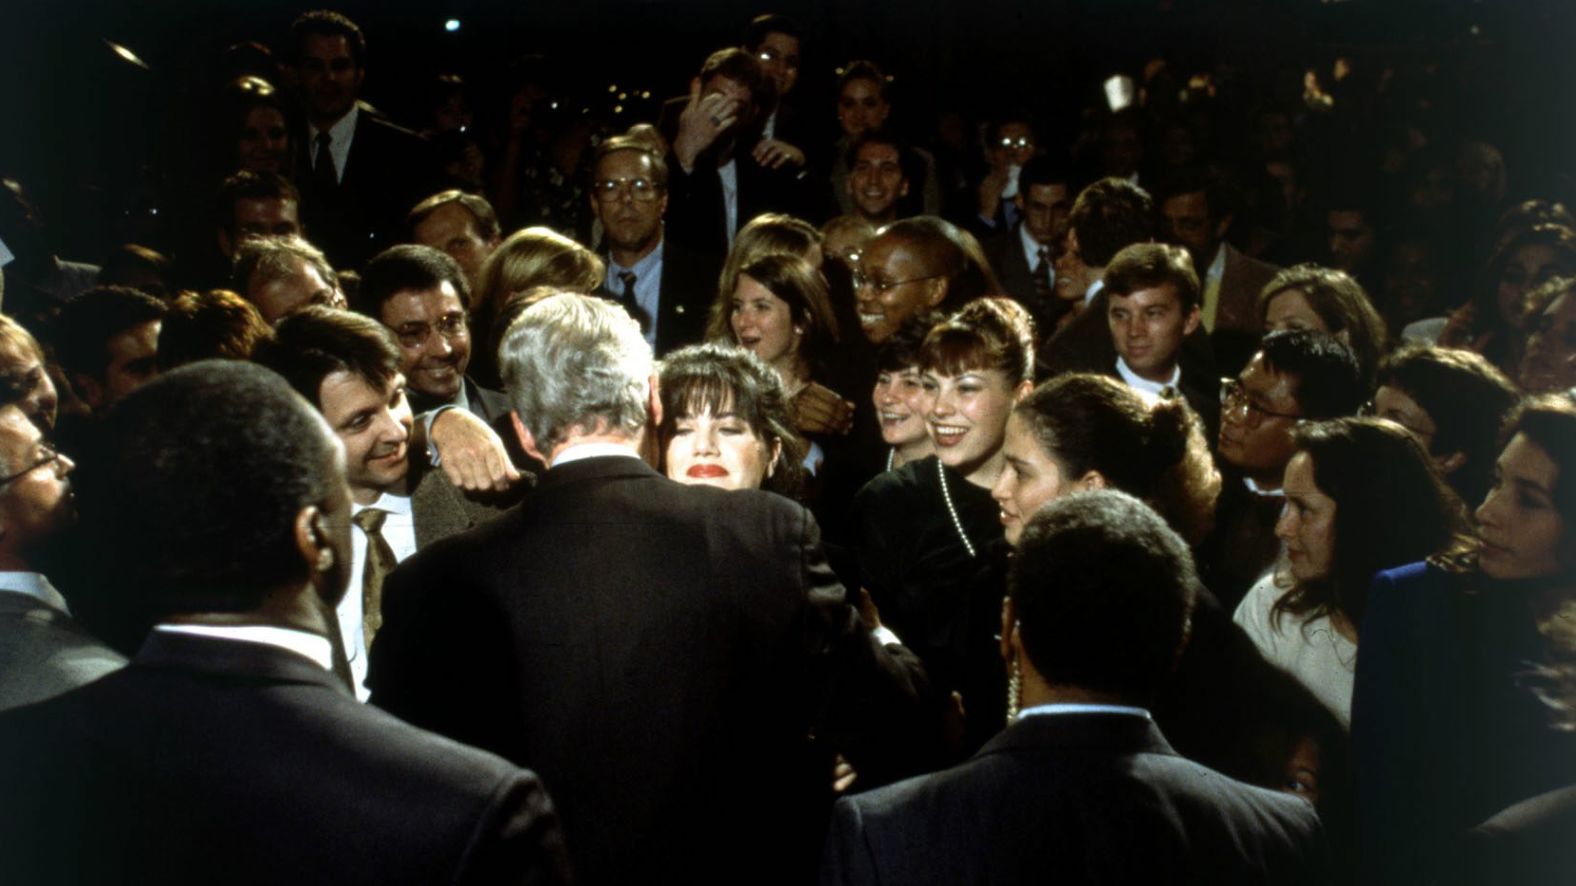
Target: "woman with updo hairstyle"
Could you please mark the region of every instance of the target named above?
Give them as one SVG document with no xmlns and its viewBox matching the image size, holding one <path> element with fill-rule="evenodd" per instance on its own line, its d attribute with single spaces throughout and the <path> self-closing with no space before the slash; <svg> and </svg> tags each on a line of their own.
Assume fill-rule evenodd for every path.
<svg viewBox="0 0 1576 886">
<path fill-rule="evenodd" d="M 484 387 L 500 388 L 496 361 L 497 345 L 504 331 L 498 321 L 510 296 L 536 287 L 549 286 L 563 292 L 592 293 L 605 283 L 606 266 L 600 257 L 575 241 L 544 227 L 529 227 L 511 234 L 488 257 L 480 270 L 469 307 L 473 335 L 479 345 L 474 349 L 470 373 Z"/>
<path fill-rule="evenodd" d="M 1377 572 L 1424 558 L 1468 537 L 1464 510 L 1418 442 L 1399 425 L 1379 418 L 1346 418 L 1300 425 L 1291 435 L 1297 451 L 1286 466 L 1283 488 L 1287 502 L 1274 530 L 1283 543 L 1285 556 L 1273 571 L 1254 585 L 1233 615 L 1268 661 L 1286 670 L 1308 687 L 1345 725 L 1350 723 L 1352 680 L 1358 652 L 1358 634 L 1370 584 Z"/>
<path fill-rule="evenodd" d="M 726 489 L 763 489 L 797 499 L 803 490 L 804 473 L 801 467 L 804 445 L 788 423 L 787 402 L 780 379 L 774 371 L 751 352 L 738 347 L 711 343 L 683 347 L 667 356 L 661 363 L 659 385 L 664 414 L 659 430 L 660 457 L 663 469 L 672 480 L 693 485 L 708 485 Z"/>
<path fill-rule="evenodd" d="M 1364 883 L 1439 882 L 1449 859 L 1438 850 L 1453 837 L 1515 802 L 1576 783 L 1576 734 L 1550 715 L 1538 677 L 1576 621 L 1576 404 L 1567 395 L 1529 397 L 1511 416 L 1502 431 L 1493 485 L 1475 513 L 1479 537 L 1414 564 L 1381 572 L 1367 591 L 1352 707 L 1352 732 L 1359 790 L 1360 857 L 1365 861 Z"/>
<path fill-rule="evenodd" d="M 937 453 L 875 476 L 854 498 L 850 519 L 860 584 L 869 590 L 882 618 L 923 661 L 939 697 L 964 688 L 964 661 L 970 647 L 989 641 L 1000 621 L 973 617 L 970 588 L 992 548 L 1003 543 L 1002 525 L 990 491 L 1003 470 L 1002 444 L 1006 423 L 1016 402 L 1030 390 L 1035 344 L 1032 322 L 1022 305 L 1003 297 L 974 300 L 928 333 L 920 349 L 919 360 L 928 409 L 926 426 Z"/>
<path fill-rule="evenodd" d="M 1365 384 L 1370 388 L 1379 360 L 1387 350 L 1388 333 L 1385 323 L 1358 282 L 1345 272 L 1309 263 L 1294 266 L 1278 272 L 1259 294 L 1257 305 L 1262 333 L 1290 329 L 1307 329 L 1332 335 L 1350 348 L 1357 358 Z"/>
<path fill-rule="evenodd" d="M 222 107 L 221 118 L 226 122 L 226 129 L 217 135 L 221 142 L 215 156 L 222 157 L 221 178 L 238 170 L 273 173 L 290 177 L 294 168 L 294 155 L 291 138 L 291 118 L 294 110 L 271 82 L 249 74 L 229 83 L 220 99 Z"/>
<path fill-rule="evenodd" d="M 1439 344 L 1449 347 L 1462 347 L 1481 353 L 1513 379 L 1518 375 L 1525 343 L 1527 312 L 1526 295 L 1554 277 L 1576 274 L 1576 231 L 1558 224 L 1537 224 L 1514 233 L 1510 233 L 1486 264 L 1477 288 L 1477 295 L 1450 316 L 1439 336 Z"/>
</svg>

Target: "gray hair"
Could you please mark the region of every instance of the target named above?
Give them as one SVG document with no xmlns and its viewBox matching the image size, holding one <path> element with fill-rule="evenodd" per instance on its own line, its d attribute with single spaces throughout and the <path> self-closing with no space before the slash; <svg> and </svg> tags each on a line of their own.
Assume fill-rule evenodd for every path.
<svg viewBox="0 0 1576 886">
<path fill-rule="evenodd" d="M 618 305 L 605 299 L 572 293 L 559 293 L 535 302 L 511 323 L 499 347 L 499 368 L 513 408 L 543 454 L 564 441 L 569 430 L 578 424 L 588 432 L 623 432 L 633 437 L 646 424 L 650 379 L 654 372 L 653 352 L 633 318 Z"/>
<path fill-rule="evenodd" d="M 298 237 L 280 238 L 269 237 L 245 241 L 238 248 L 232 271 L 231 289 L 248 299 L 253 282 L 260 286 L 295 274 L 295 261 L 298 257 L 317 270 L 325 283 L 333 287 L 338 287 L 338 277 L 323 252 L 309 242 Z"/>
</svg>

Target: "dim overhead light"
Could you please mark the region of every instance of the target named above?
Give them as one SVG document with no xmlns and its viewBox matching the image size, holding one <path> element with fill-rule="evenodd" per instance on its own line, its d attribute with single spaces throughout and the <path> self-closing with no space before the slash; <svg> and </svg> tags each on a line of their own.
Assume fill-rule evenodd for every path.
<svg viewBox="0 0 1576 886">
<path fill-rule="evenodd" d="M 142 60 L 130 49 L 122 45 L 104 38 L 104 43 L 120 58 L 125 61 L 146 70 L 150 70 L 149 65 Z"/>
<path fill-rule="evenodd" d="M 450 18 L 445 21 L 444 28 L 447 32 L 453 33 L 459 31 L 461 27 L 461 23 L 459 19 Z"/>
</svg>

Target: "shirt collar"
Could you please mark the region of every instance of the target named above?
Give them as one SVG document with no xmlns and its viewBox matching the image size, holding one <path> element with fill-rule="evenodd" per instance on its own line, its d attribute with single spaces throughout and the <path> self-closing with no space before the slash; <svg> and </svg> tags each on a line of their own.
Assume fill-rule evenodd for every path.
<svg viewBox="0 0 1576 886">
<path fill-rule="evenodd" d="M 354 132 L 359 113 L 359 103 L 353 103 L 350 110 L 330 127 L 327 131 L 331 140 L 331 145 L 348 145 Z M 309 143 L 315 144 L 317 136 L 324 131 L 311 126 Z"/>
<path fill-rule="evenodd" d="M 391 514 L 411 515 L 412 511 L 412 500 L 410 496 L 400 495 L 384 492 L 370 505 L 352 504 L 352 515 L 368 508 L 375 508 Z"/>
<path fill-rule="evenodd" d="M 154 626 L 154 630 L 170 633 L 191 635 L 224 640 L 255 643 L 273 646 L 303 656 L 326 670 L 332 671 L 332 647 L 328 638 L 308 632 L 267 625 L 206 625 L 161 623 Z"/>
<path fill-rule="evenodd" d="M 1084 298 L 1085 305 L 1091 303 L 1103 287 L 1103 277 L 1090 284 L 1086 291 Z"/>
<path fill-rule="evenodd" d="M 30 596 L 69 614 L 69 609 L 65 600 L 44 575 L 36 572 L 18 571 L 0 571 L 0 590 L 16 592 Z"/>
<path fill-rule="evenodd" d="M 552 461 L 550 467 L 555 467 L 575 461 L 604 456 L 640 457 L 632 445 L 599 442 L 572 445 L 559 453 Z"/>
<path fill-rule="evenodd" d="M 1146 720 L 1153 720 L 1150 713 L 1146 708 L 1123 705 L 1075 703 L 1053 703 L 1026 708 L 1018 713 L 1019 720 L 1032 716 L 1062 715 L 1075 714 L 1117 714 L 1140 717 Z"/>
<path fill-rule="evenodd" d="M 608 255 L 608 280 L 610 285 L 617 280 L 619 271 L 628 271 L 634 273 L 637 281 L 645 280 L 662 262 L 663 250 L 665 243 L 665 237 L 660 239 L 655 248 L 640 259 L 632 267 L 626 268 L 618 264 Z"/>
<path fill-rule="evenodd" d="M 1262 487 L 1251 478 L 1243 476 L 1243 482 L 1250 492 L 1256 495 L 1274 497 L 1284 497 L 1285 494 L 1283 489 L 1267 489 Z"/>
<path fill-rule="evenodd" d="M 1224 268 L 1226 257 L 1226 245 L 1223 241 L 1217 247 L 1216 253 L 1207 270 L 1205 276 L 1205 281 L 1219 281 L 1223 276 Z"/>
<path fill-rule="evenodd" d="M 1038 242 L 1028 231 L 1026 225 L 1020 223 L 1018 227 L 1020 241 L 1031 270 L 1034 270 L 1037 266 L 1039 250 L 1047 249 L 1047 260 L 1050 260 L 1049 246 Z"/>
<path fill-rule="evenodd" d="M 1173 372 L 1169 380 L 1162 382 L 1155 382 L 1142 377 L 1132 370 L 1122 357 L 1118 356 L 1116 367 L 1119 375 L 1128 385 L 1141 393 L 1148 394 L 1159 397 L 1164 389 L 1169 388 L 1176 389 L 1180 382 L 1181 376 L 1180 365 L 1174 366 Z"/>
</svg>

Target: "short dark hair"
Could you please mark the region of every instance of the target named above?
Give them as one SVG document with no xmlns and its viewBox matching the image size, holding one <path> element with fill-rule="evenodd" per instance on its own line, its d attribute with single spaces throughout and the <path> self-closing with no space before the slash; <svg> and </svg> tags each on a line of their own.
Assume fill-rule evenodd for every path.
<svg viewBox="0 0 1576 886">
<path fill-rule="evenodd" d="M 1469 506 L 1479 504 L 1487 493 L 1498 449 L 1499 428 L 1521 397 L 1515 386 L 1501 371 L 1479 353 L 1427 345 L 1407 345 L 1384 358 L 1378 366 L 1377 385 L 1394 387 L 1422 407 L 1436 428 L 1430 451 L 1438 456 L 1460 451 L 1467 461 L 1446 478 Z"/>
<path fill-rule="evenodd" d="M 1072 494 L 1050 502 L 1029 520 L 1009 573 L 1009 592 L 1017 614 L 1020 641 L 1031 664 L 1048 682 L 1111 694 L 1141 704 L 1154 699 L 1174 669 L 1187 638 L 1198 586 L 1193 560 L 1185 543 L 1151 508 L 1124 492 L 1102 490 Z"/>
<path fill-rule="evenodd" d="M 798 40 L 803 40 L 804 30 L 796 20 L 781 14 L 768 13 L 757 16 L 749 22 L 743 34 L 741 46 L 753 50 L 758 48 L 770 33 L 781 33 Z"/>
<path fill-rule="evenodd" d="M 854 60 L 849 63 L 840 71 L 838 82 L 838 95 L 851 81 L 865 79 L 877 84 L 878 93 L 883 101 L 890 101 L 889 93 L 890 83 L 888 76 L 875 62 L 867 60 Z"/>
<path fill-rule="evenodd" d="M 469 212 L 475 221 L 478 232 L 485 239 L 494 239 L 500 236 L 501 230 L 495 210 L 485 198 L 456 189 L 450 189 L 427 197 L 410 210 L 405 221 L 406 237 L 414 240 L 416 227 L 422 223 L 435 211 L 445 205 L 457 204 Z"/>
<path fill-rule="evenodd" d="M 1155 239 L 1155 210 L 1153 200 L 1145 190 L 1123 179 L 1109 177 L 1090 184 L 1077 195 L 1068 221 L 1077 238 L 1079 255 L 1083 263 L 1091 267 L 1105 267 L 1120 249 L 1130 244 Z"/>
<path fill-rule="evenodd" d="M 752 103 L 757 107 L 769 107 L 775 96 L 775 88 L 755 55 L 737 47 L 730 47 L 714 51 L 705 61 L 697 75 L 702 84 L 713 77 L 722 76 L 735 81 L 750 91 Z"/>
<path fill-rule="evenodd" d="M 228 290 L 213 290 L 205 292 L 182 292 L 172 302 L 162 324 L 158 341 L 157 362 L 162 372 L 185 364 L 207 359 L 248 360 L 258 344 L 272 336 L 272 330 L 251 302 Z"/>
<path fill-rule="evenodd" d="M 1103 288 L 1113 296 L 1129 296 L 1138 291 L 1168 285 L 1174 288 L 1184 315 L 1188 309 L 1201 306 L 1200 282 L 1187 249 L 1169 244 L 1149 242 L 1132 244 L 1121 249 L 1111 260 L 1105 271 Z"/>
<path fill-rule="evenodd" d="M 946 319 L 942 314 L 931 312 L 921 312 L 904 320 L 897 330 L 876 347 L 876 363 L 879 372 L 891 372 L 920 367 L 921 361 L 920 352 L 924 341 L 931 329 Z"/>
<path fill-rule="evenodd" d="M 442 251 L 420 244 L 400 244 L 387 249 L 371 259 L 362 271 L 360 285 L 354 304 L 355 309 L 371 317 L 380 318 L 383 305 L 399 292 L 429 290 L 447 282 L 453 287 L 462 306 L 470 304 L 470 291 L 462 270 L 454 259 Z"/>
<path fill-rule="evenodd" d="M 1366 391 L 1356 358 L 1350 348 L 1332 336 L 1311 330 L 1280 330 L 1265 336 L 1260 346 L 1266 367 L 1276 373 L 1294 376 L 1298 379 L 1294 395 L 1303 419 L 1328 419 L 1355 415 L 1366 398 Z"/>
<path fill-rule="evenodd" d="M 292 63 L 299 63 L 301 45 L 307 36 L 344 37 L 357 68 L 365 68 L 366 42 L 361 30 L 351 19 L 333 10 L 313 10 L 301 14 L 291 25 L 292 40 L 290 55 Z"/>
<path fill-rule="evenodd" d="M 594 177 L 601 161 L 610 154 L 620 151 L 633 151 L 644 155 L 650 162 L 656 184 L 665 189 L 668 183 L 669 171 L 663 154 L 644 139 L 625 134 L 611 137 L 602 142 L 596 150 L 589 172 Z"/>
<path fill-rule="evenodd" d="M 907 158 L 909 149 L 905 141 L 893 131 L 883 128 L 874 128 L 864 132 L 859 136 L 852 140 L 845 155 L 845 161 L 851 170 L 856 164 L 859 151 L 867 144 L 879 144 L 891 146 L 897 151 L 901 163 Z M 907 172 L 906 165 L 903 169 L 905 176 Z"/>
<path fill-rule="evenodd" d="M 994 115 L 987 122 L 985 132 L 987 139 L 986 149 L 994 147 L 993 142 L 999 138 L 1002 127 L 1010 123 L 1021 123 L 1027 126 L 1033 135 L 1038 139 L 1038 128 L 1032 114 L 1023 108 L 1010 108 Z"/>
<path fill-rule="evenodd" d="M 1044 185 L 1063 184 L 1072 192 L 1075 180 L 1070 165 L 1066 159 L 1051 152 L 1047 152 L 1032 157 L 1023 166 L 1019 176 L 1020 193 L 1025 193 L 1031 187 Z"/>
<path fill-rule="evenodd" d="M 214 205 L 214 220 L 220 228 L 234 235 L 235 207 L 240 200 L 284 200 L 300 205 L 300 196 L 296 187 L 287 179 L 275 173 L 243 170 L 230 175 L 221 185 L 217 193 Z"/>
<path fill-rule="evenodd" d="M 308 567 L 295 549 L 294 522 L 302 508 L 327 502 L 335 491 L 334 445 L 321 421 L 277 375 L 245 362 L 216 360 L 183 366 L 138 388 L 109 411 L 73 478 L 84 529 L 93 549 L 115 565 L 114 581 L 127 583 L 140 620 L 176 613 L 243 611 L 259 607 L 268 591 L 306 579 Z"/>
<path fill-rule="evenodd" d="M 122 286 L 99 286 L 89 290 L 66 304 L 52 326 L 52 342 L 57 359 L 68 375 L 79 374 L 103 381 L 110 359 L 108 344 L 112 338 L 144 324 L 163 319 L 167 310 L 164 303 L 138 290 Z"/>
<path fill-rule="evenodd" d="M 274 329 L 273 339 L 262 344 L 254 353 L 254 361 L 284 378 L 296 392 L 321 410 L 320 392 L 323 379 L 336 372 L 349 372 L 376 386 L 382 386 L 399 372 L 400 356 L 391 332 L 379 322 L 360 314 L 319 306 L 311 306 L 282 319 Z"/>
<path fill-rule="evenodd" d="M 1153 184 L 1151 195 L 1157 208 L 1174 197 L 1197 193 L 1204 194 L 1209 218 L 1215 221 L 1238 212 L 1237 192 L 1228 178 L 1221 172 L 1204 167 L 1182 167 L 1157 178 Z"/>
<path fill-rule="evenodd" d="M 1001 291 L 1001 287 L 977 239 L 966 231 L 939 217 L 922 215 L 897 220 L 880 229 L 876 238 L 898 240 L 916 251 L 928 273 L 943 274 L 947 277 L 947 288 L 943 303 L 937 307 L 944 312 L 958 310 L 969 301 Z"/>
</svg>

